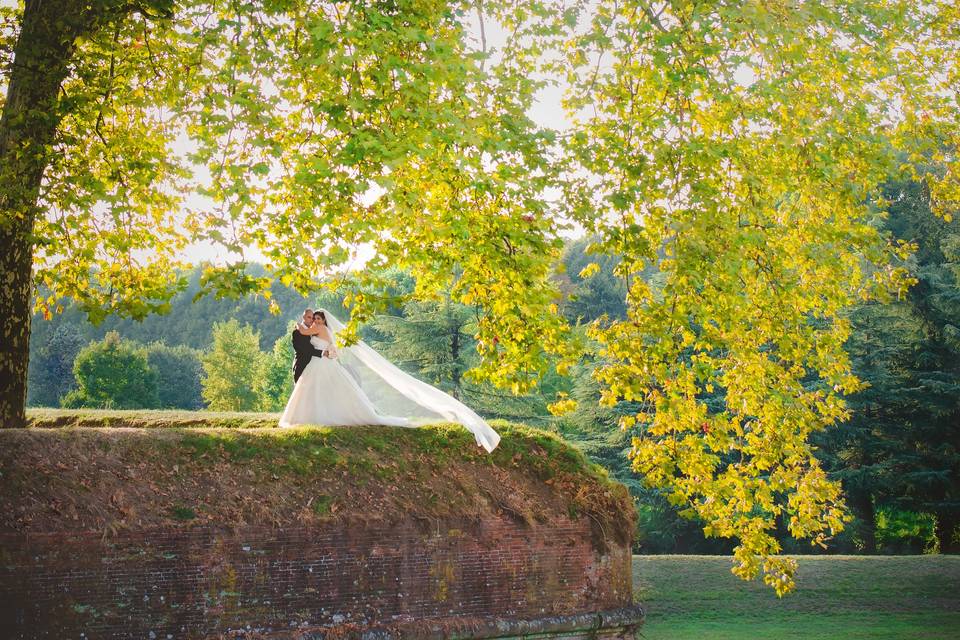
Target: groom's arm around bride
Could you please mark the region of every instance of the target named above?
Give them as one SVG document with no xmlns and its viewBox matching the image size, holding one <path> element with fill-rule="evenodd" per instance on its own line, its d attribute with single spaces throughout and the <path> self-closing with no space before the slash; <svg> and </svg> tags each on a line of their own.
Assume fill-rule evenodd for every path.
<svg viewBox="0 0 960 640">
<path fill-rule="evenodd" d="M 295 385 L 312 357 L 321 357 L 325 354 L 323 351 L 314 347 L 310 341 L 310 336 L 305 335 L 295 328 L 291 336 L 293 347 L 295 354 L 293 364 L 293 376 Z M 309 327 L 313 322 L 313 309 L 306 309 L 303 314 L 302 322 Z"/>
</svg>

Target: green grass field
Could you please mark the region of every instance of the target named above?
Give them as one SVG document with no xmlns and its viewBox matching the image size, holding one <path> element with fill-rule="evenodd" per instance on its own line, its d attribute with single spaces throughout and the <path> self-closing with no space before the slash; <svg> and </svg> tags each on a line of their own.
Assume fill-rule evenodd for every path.
<svg viewBox="0 0 960 640">
<path fill-rule="evenodd" d="M 728 557 L 704 556 L 634 556 L 635 598 L 645 605 L 646 621 L 640 636 L 649 640 L 696 640 L 895 639 L 960 639 L 960 556 L 927 556 L 885 557 L 834 556 L 800 557 L 796 591 L 780 600 L 762 582 L 743 582 L 730 573 L 731 561 Z"/>
</svg>

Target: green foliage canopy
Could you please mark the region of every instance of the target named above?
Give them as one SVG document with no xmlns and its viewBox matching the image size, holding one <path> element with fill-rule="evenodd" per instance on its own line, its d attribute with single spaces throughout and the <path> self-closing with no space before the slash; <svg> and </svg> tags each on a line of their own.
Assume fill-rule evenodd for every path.
<svg viewBox="0 0 960 640">
<path fill-rule="evenodd" d="M 59 323 L 56 327 L 52 327 L 48 335 L 37 336 L 32 340 L 30 370 L 28 403 L 37 406 L 57 407 L 64 396 L 76 387 L 73 371 L 73 363 L 86 341 L 76 323 Z"/>
<path fill-rule="evenodd" d="M 78 387 L 66 395 L 62 401 L 63 406 L 121 409 L 140 408 L 154 408 L 158 406 L 156 373 L 149 366 L 146 352 L 141 346 L 122 340 L 117 332 L 110 332 L 102 342 L 92 343 L 80 350 L 72 367 Z"/>
<path fill-rule="evenodd" d="M 201 368 L 200 352 L 185 345 L 169 346 L 161 342 L 153 342 L 146 347 L 148 366 L 155 372 L 157 383 L 157 407 L 164 409 L 174 408 L 179 409 L 195 410 L 203 408 L 204 402 L 201 393 Z"/>
<path fill-rule="evenodd" d="M 529 386 L 540 369 L 544 350 L 557 350 L 562 323 L 548 311 L 554 294 L 546 276 L 559 249 L 556 222 L 548 214 L 541 194 L 554 175 L 543 153 L 552 136 L 537 129 L 525 114 L 537 85 L 515 64 L 490 62 L 468 42 L 463 19 L 470 6 L 412 0 L 396 3 L 350 4 L 186 2 L 159 17 L 144 10 L 77 37 L 72 71 L 63 83 L 60 119 L 39 203 L 46 214 L 35 225 L 34 277 L 49 292 L 37 304 L 53 312 L 63 296 L 77 300 L 96 319 L 113 310 L 136 316 L 169 309 L 168 298 L 187 283 L 177 274 L 178 254 L 188 241 L 207 240 L 234 252 L 235 264 L 206 270 L 203 290 L 231 294 L 254 291 L 269 297 L 273 279 L 305 292 L 346 283 L 329 277 L 354 261 L 354 246 L 369 245 L 376 253 L 372 266 L 390 265 L 405 268 L 419 280 L 421 296 L 442 287 L 489 310 L 477 329 L 488 344 L 497 335 L 501 348 L 487 350 L 488 374 Z M 356 319 L 369 318 L 382 302 L 356 288 L 348 301 Z M 266 274 L 248 273 L 243 255 L 253 245 L 268 257 Z M 184 193 L 204 194 L 212 204 L 198 211 L 185 210 Z M 185 136 L 194 144 L 192 153 L 176 152 Z"/>
<path fill-rule="evenodd" d="M 293 390 L 292 365 L 294 358 L 294 351 L 291 336 L 285 333 L 276 340 L 271 351 L 265 355 L 265 366 L 262 405 L 263 411 L 282 411 Z M 294 330 L 290 326 L 290 331 Z"/>
<path fill-rule="evenodd" d="M 259 334 L 248 325 L 241 325 L 235 318 L 216 324 L 213 329 L 213 345 L 201 356 L 204 375 L 202 379 L 202 396 L 212 411 L 255 411 L 260 409 L 264 380 L 265 358 L 259 347 Z"/>
<path fill-rule="evenodd" d="M 792 588 L 795 562 L 775 555 L 781 549 L 773 533 L 781 518 L 793 536 L 822 544 L 842 529 L 845 518 L 838 485 L 828 480 L 809 444 L 809 435 L 848 417 L 842 395 L 862 388 L 842 347 L 851 330 L 843 311 L 855 303 L 903 295 L 909 282 L 905 269 L 889 266 L 910 251 L 869 224 L 881 183 L 891 176 L 913 176 L 913 164 L 926 157 L 946 168 L 940 175 L 919 177 L 930 186 L 938 212 L 957 200 L 958 80 L 958 8 L 954 2 L 706 3 L 602 0 L 589 6 L 556 7 L 539 33 L 563 55 L 548 67 L 563 72 L 570 87 L 566 104 L 575 121 L 562 146 L 571 171 L 564 183 L 568 214 L 599 239 L 590 250 L 622 258 L 616 272 L 629 283 L 626 318 L 595 324 L 591 333 L 608 363 L 600 372 L 604 403 L 639 402 L 642 409 L 619 420 L 624 427 L 641 426 L 631 452 L 635 470 L 688 513 L 705 521 L 707 534 L 738 538 L 736 573 L 746 578 L 760 574 L 780 595 Z M 637 276 L 653 265 L 660 273 L 656 286 Z M 720 393 L 721 407 L 710 406 L 710 396 Z"/>
</svg>

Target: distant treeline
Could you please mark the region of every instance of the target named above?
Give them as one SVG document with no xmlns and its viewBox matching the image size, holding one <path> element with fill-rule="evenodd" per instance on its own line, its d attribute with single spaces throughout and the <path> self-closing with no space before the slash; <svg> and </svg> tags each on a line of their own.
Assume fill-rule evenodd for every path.
<svg viewBox="0 0 960 640">
<path fill-rule="evenodd" d="M 894 239 L 917 243 L 917 251 L 906 265 L 919 281 L 901 300 L 853 308 L 849 314 L 853 334 L 847 344 L 855 373 L 870 387 L 848 398 L 851 419 L 813 436 L 824 467 L 841 482 L 854 520 L 831 545 L 828 552 L 956 552 L 960 502 L 960 223 L 933 216 L 925 190 L 916 183 L 891 183 L 886 186 L 887 217 L 878 216 L 876 223 Z M 284 313 L 272 316 L 264 299 L 218 300 L 209 296 L 190 302 L 199 288 L 199 271 L 188 273 L 189 287 L 172 301 L 171 313 L 138 321 L 109 317 L 98 327 L 91 326 L 74 307 L 49 321 L 35 317 L 31 349 L 29 404 L 36 406 L 87 406 L 197 408 L 280 411 L 290 391 L 290 325 L 306 305 L 342 309 L 336 296 L 307 299 L 277 283 L 271 292 Z M 464 373 L 475 364 L 474 309 L 448 301 L 406 303 L 362 328 L 363 337 L 399 366 L 459 397 L 487 417 L 500 417 L 558 430 L 630 488 L 637 500 L 639 546 L 646 552 L 703 553 L 730 551 L 728 541 L 705 538 L 698 523 L 683 519 L 661 494 L 645 487 L 631 469 L 627 454 L 639 430 L 620 431 L 618 417 L 639 407 L 623 402 L 611 408 L 599 405 L 599 386 L 591 374 L 603 360 L 587 358 L 566 377 L 548 370 L 538 391 L 521 397 L 470 380 Z M 558 280 L 565 297 L 560 311 L 574 324 L 582 326 L 600 317 L 624 318 L 626 286 L 615 274 L 616 256 L 587 255 L 588 238 L 568 242 Z M 561 390 L 580 402 L 575 413 L 556 418 L 546 408 Z M 821 552 L 790 538 L 784 521 L 778 535 L 786 552 Z M 401 272 L 389 274 L 397 292 L 411 292 L 415 283 Z M 600 264 L 599 272 L 584 280 L 577 274 L 592 261 Z M 709 397 L 712 406 L 723 407 L 723 389 Z M 654 269 L 643 275 L 655 285 L 659 276 Z"/>
</svg>

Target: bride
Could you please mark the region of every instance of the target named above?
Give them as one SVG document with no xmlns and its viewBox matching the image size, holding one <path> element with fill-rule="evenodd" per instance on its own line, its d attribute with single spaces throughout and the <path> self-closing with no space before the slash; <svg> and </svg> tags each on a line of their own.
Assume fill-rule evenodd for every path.
<svg viewBox="0 0 960 640">
<path fill-rule="evenodd" d="M 298 322 L 296 331 L 309 336 L 311 344 L 329 355 L 311 358 L 297 382 L 280 419 L 280 427 L 308 424 L 335 426 L 379 425 L 413 427 L 431 422 L 444 421 L 458 422 L 473 433 L 478 444 L 489 452 L 499 444 L 500 436 L 480 416 L 448 394 L 409 375 L 388 361 L 362 341 L 349 347 L 337 348 L 336 333 L 344 327 L 329 311 L 321 309 L 314 313 L 314 322 L 310 327 Z"/>
</svg>

